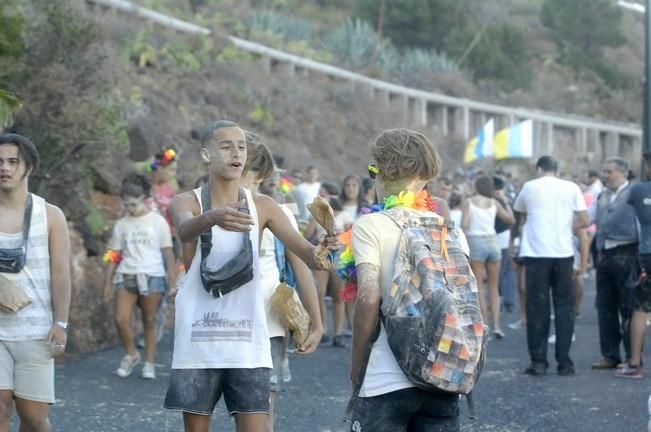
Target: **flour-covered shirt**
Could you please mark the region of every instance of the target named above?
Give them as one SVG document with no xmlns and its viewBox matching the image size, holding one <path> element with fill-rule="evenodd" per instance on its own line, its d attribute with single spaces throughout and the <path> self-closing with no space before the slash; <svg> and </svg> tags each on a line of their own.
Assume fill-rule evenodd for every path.
<svg viewBox="0 0 651 432">
<path fill-rule="evenodd" d="M 272 368 L 269 337 L 267 326 L 264 301 L 260 286 L 260 270 L 258 253 L 253 252 L 253 280 L 222 297 L 215 298 L 204 289 L 200 275 L 201 249 L 197 241 L 197 248 L 191 265 L 188 270 L 176 297 L 175 333 L 172 364 L 172 369 L 227 369 Z M 259 250 L 259 231 L 257 211 L 250 192 L 245 190 L 250 213 L 255 223 L 249 233 L 227 231 L 217 226 L 212 226 L 212 238 L 213 246 L 206 262 L 211 269 L 218 269 L 238 254 L 242 247 L 245 235 L 249 236 L 254 252 Z M 201 203 L 200 188 L 194 190 L 197 201 Z"/>
</svg>

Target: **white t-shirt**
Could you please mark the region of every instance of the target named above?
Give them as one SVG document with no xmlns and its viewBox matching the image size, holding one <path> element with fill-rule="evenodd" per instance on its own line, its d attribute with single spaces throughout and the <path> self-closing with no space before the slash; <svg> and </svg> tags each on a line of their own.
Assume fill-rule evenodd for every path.
<svg viewBox="0 0 651 432">
<path fill-rule="evenodd" d="M 388 292 L 393 281 L 394 261 L 397 252 L 402 231 L 395 223 L 385 215 L 378 213 L 374 213 L 358 218 L 353 227 L 353 241 L 352 247 L 356 265 L 367 263 L 376 266 L 380 269 L 380 293 Z M 360 392 L 360 397 L 372 397 L 415 386 L 407 378 L 397 362 L 389 346 L 385 329 L 382 324 L 378 339 L 374 344 L 371 352 L 366 372 Z"/>
<path fill-rule="evenodd" d="M 265 308 L 269 337 L 285 336 L 286 331 L 284 326 L 278 315 L 273 309 L 271 303 L 271 297 L 274 291 L 280 282 L 280 277 L 276 259 L 274 236 L 268 228 L 263 231 L 260 247 L 260 282 L 262 295 L 264 299 Z M 288 218 L 290 223 L 297 232 L 298 228 L 295 218 L 290 209 L 281 204 L 281 207 Z"/>
<path fill-rule="evenodd" d="M 300 184 L 294 189 L 294 193 L 299 209 L 299 219 L 304 220 L 309 220 L 310 214 L 307 208 L 307 205 L 312 203 L 314 199 L 318 196 L 321 186 L 321 182 L 309 183 L 304 182 Z"/>
<path fill-rule="evenodd" d="M 144 215 L 136 217 L 128 215 L 118 220 L 114 226 L 113 233 L 109 246 L 111 250 L 121 251 L 122 259 L 115 272 L 126 274 L 146 274 L 150 276 L 165 276 L 165 271 L 161 249 L 172 247 L 172 241 L 170 228 L 164 217 L 154 211 L 150 211 Z"/>
<path fill-rule="evenodd" d="M 544 176 L 525 183 L 514 204 L 513 209 L 519 212 L 526 213 L 526 220 L 523 229 L 520 251 L 520 257 L 551 258 L 566 258 L 574 256 L 574 249 L 572 244 L 574 213 L 586 210 L 586 205 L 579 187 L 574 183 L 551 176 Z"/>
<path fill-rule="evenodd" d="M 216 299 L 204 289 L 200 276 L 201 251 L 198 241 L 197 248 L 191 265 L 187 272 L 175 301 L 175 332 L 172 365 L 172 369 L 229 369 L 272 368 L 272 363 L 264 303 L 260 290 L 259 261 L 259 253 L 253 253 L 253 280 L 222 297 Z M 207 259 L 209 268 L 214 269 L 220 267 L 239 253 L 245 235 L 249 236 L 254 252 L 259 250 L 258 214 L 250 192 L 245 190 L 250 213 L 255 223 L 249 233 L 226 231 L 217 226 L 212 226 L 213 246 Z M 200 203 L 200 189 L 194 189 L 196 197 Z"/>
<path fill-rule="evenodd" d="M 357 204 L 353 204 L 355 205 L 343 205 L 342 208 L 343 211 L 349 214 L 353 221 L 357 219 L 359 215 L 358 212 L 359 208 Z"/>
<path fill-rule="evenodd" d="M 461 209 L 456 208 L 450 210 L 450 218 L 454 221 L 455 225 L 456 228 L 461 229 L 462 227 L 462 223 L 463 213 Z"/>
</svg>

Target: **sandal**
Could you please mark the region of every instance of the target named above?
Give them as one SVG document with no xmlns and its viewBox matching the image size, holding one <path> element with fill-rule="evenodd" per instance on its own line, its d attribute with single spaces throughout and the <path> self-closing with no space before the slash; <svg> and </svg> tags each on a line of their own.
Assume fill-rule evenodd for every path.
<svg viewBox="0 0 651 432">
<path fill-rule="evenodd" d="M 502 330 L 498 329 L 493 331 L 493 336 L 494 334 L 495 338 L 501 340 L 505 338 L 505 335 Z"/>
<path fill-rule="evenodd" d="M 344 348 L 348 348 L 348 345 L 342 341 L 342 336 L 340 335 L 336 335 L 338 336 L 334 336 L 333 339 L 332 346 L 335 347 Z"/>
</svg>

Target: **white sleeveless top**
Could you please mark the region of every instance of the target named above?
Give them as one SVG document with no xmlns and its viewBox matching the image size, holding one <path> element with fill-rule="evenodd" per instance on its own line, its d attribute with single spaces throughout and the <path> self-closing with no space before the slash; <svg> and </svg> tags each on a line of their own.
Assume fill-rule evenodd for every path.
<svg viewBox="0 0 651 432">
<path fill-rule="evenodd" d="M 466 235 L 471 236 L 481 236 L 496 235 L 495 226 L 495 221 L 497 209 L 493 202 L 490 207 L 484 208 L 474 205 L 471 199 L 468 200 L 469 206 L 469 224 Z"/>
<path fill-rule="evenodd" d="M 265 307 L 269 337 L 276 337 L 285 336 L 286 330 L 278 314 L 272 307 L 271 298 L 276 288 L 280 282 L 280 276 L 276 258 L 275 244 L 274 235 L 268 228 L 263 231 L 260 247 L 260 274 L 261 286 Z M 284 205 L 280 205 L 293 228 L 298 232 L 298 227 L 295 218 L 290 209 Z"/>
<path fill-rule="evenodd" d="M 42 340 L 46 339 L 53 322 L 52 317 L 52 310 L 48 229 L 48 225 L 45 199 L 32 194 L 32 200 L 33 204 L 30 229 L 28 239 L 26 263 L 23 269 L 18 274 L 6 273 L 0 274 L 22 289 L 31 300 L 31 304 L 13 314 L 0 311 L 0 340 L 7 341 Z M 13 234 L 0 233 L 0 249 L 17 248 L 21 246 L 23 231 Z"/>
<path fill-rule="evenodd" d="M 172 365 L 172 369 L 187 369 L 272 368 L 269 339 L 263 298 L 260 291 L 260 273 L 258 252 L 259 246 L 259 236 L 258 215 L 250 190 L 245 190 L 250 213 L 255 223 L 252 230 L 248 233 L 226 231 L 217 226 L 212 226 L 213 246 L 207 260 L 210 268 L 218 268 L 235 256 L 241 249 L 244 235 L 249 235 L 252 242 L 254 277 L 251 281 L 221 298 L 216 298 L 205 291 L 200 278 L 200 269 L 201 254 L 199 241 L 191 265 L 186 274 L 176 297 L 175 328 L 175 336 Z M 201 208 L 201 188 L 196 188 L 194 192 Z"/>
</svg>

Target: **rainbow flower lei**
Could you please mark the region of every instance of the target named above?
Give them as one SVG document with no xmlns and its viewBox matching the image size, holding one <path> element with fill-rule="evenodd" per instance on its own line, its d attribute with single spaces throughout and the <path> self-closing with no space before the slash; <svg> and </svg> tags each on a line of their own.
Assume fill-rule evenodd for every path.
<svg viewBox="0 0 651 432">
<path fill-rule="evenodd" d="M 112 263 L 119 264 L 122 259 L 122 255 L 119 251 L 111 250 L 107 250 L 103 256 L 103 261 L 108 264 L 108 263 Z"/>
<path fill-rule="evenodd" d="M 339 240 L 345 247 L 344 251 L 339 255 L 337 270 L 338 275 L 344 282 L 345 286 L 341 293 L 341 297 L 342 301 L 347 302 L 354 301 L 357 296 L 357 279 L 355 261 L 352 249 L 352 229 L 343 233 L 339 236 Z M 361 213 L 365 215 L 397 207 L 405 207 L 422 211 L 430 211 L 435 212 L 439 209 L 435 199 L 433 199 L 427 191 L 423 191 L 416 193 L 410 191 L 406 192 L 401 192 L 397 195 L 392 195 L 385 198 L 383 203 L 374 205 L 368 208 L 362 209 Z"/>
<path fill-rule="evenodd" d="M 176 157 L 176 151 L 171 148 L 167 148 L 167 149 L 156 155 L 153 162 L 149 166 L 149 171 L 151 172 L 157 170 L 159 166 L 165 166 L 174 161 Z"/>
<path fill-rule="evenodd" d="M 285 193 L 289 193 L 293 189 L 293 185 L 291 181 L 288 177 L 284 176 L 283 175 L 280 179 L 278 187 L 279 187 L 280 192 Z"/>
</svg>

